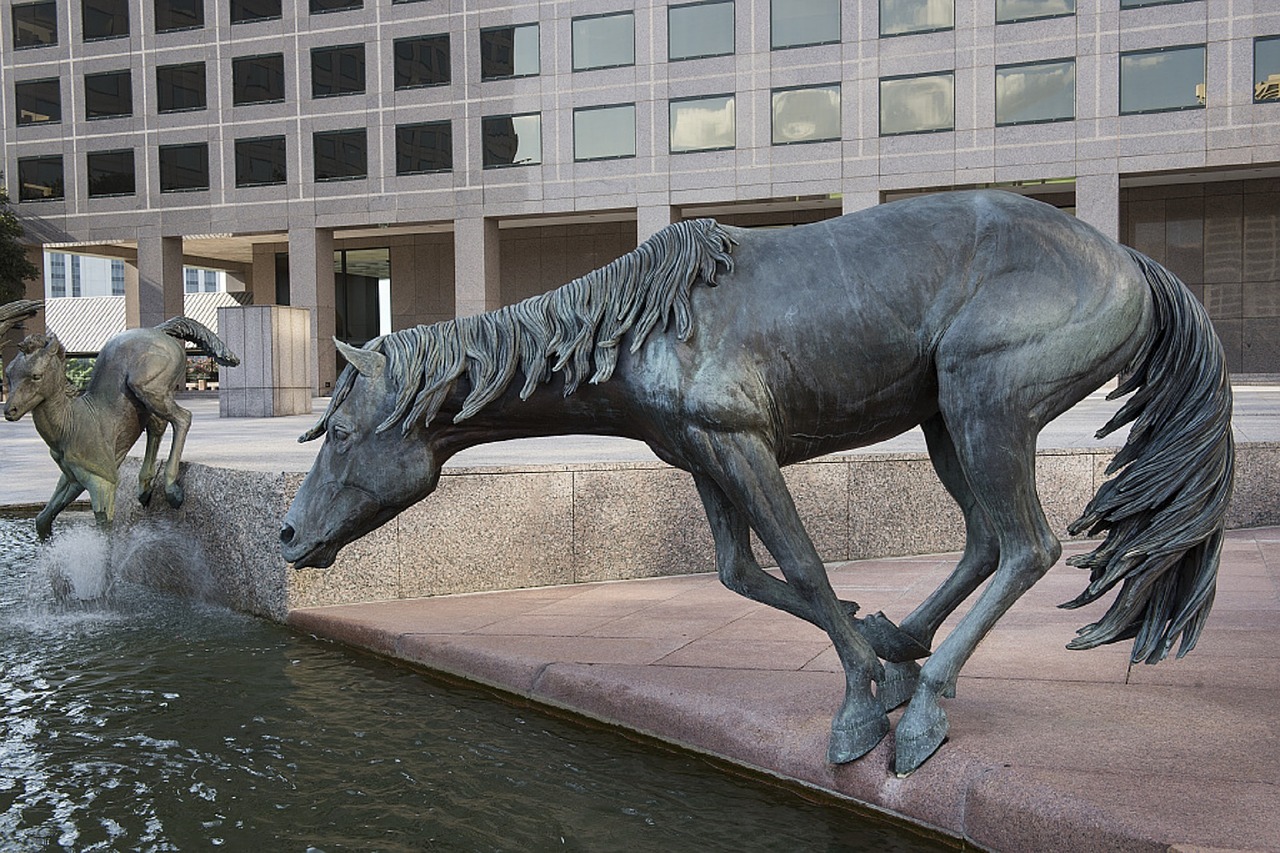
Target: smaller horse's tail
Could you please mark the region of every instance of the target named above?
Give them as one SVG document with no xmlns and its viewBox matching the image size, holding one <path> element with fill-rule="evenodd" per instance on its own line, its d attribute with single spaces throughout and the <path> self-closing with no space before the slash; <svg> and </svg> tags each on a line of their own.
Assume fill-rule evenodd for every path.
<svg viewBox="0 0 1280 853">
<path fill-rule="evenodd" d="M 216 334 L 199 322 L 187 317 L 178 316 L 162 322 L 156 328 L 170 336 L 196 344 L 206 350 L 218 364 L 228 366 L 237 366 L 241 361 Z"/>
<path fill-rule="evenodd" d="M 1125 423 L 1134 422 L 1129 437 L 1106 471 L 1119 474 L 1104 484 L 1069 531 L 1073 534 L 1107 531 L 1105 541 L 1093 552 L 1070 559 L 1070 564 L 1091 569 L 1090 585 L 1079 597 L 1061 606 L 1071 608 L 1093 602 L 1120 581 L 1123 587 L 1102 619 L 1081 629 L 1068 648 L 1083 649 L 1135 637 L 1132 661 L 1162 661 L 1181 636 L 1178 658 L 1193 649 L 1213 602 L 1227 506 L 1233 486 L 1234 448 L 1231 424 L 1232 395 L 1222 347 L 1202 306 L 1176 276 L 1136 251 L 1128 250 L 1150 286 L 1154 310 L 1152 328 L 1128 376 L 1110 397 L 1134 394 L 1098 434 L 1099 439 Z"/>
<path fill-rule="evenodd" d="M 44 304 L 39 301 L 22 299 L 0 305 L 0 336 L 4 335 L 8 330 L 22 321 L 35 315 Z"/>
</svg>

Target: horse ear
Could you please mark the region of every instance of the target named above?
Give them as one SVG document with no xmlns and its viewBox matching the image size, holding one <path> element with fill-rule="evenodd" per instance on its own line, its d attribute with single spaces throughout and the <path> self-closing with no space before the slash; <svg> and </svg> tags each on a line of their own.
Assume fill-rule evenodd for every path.
<svg viewBox="0 0 1280 853">
<path fill-rule="evenodd" d="M 362 375 L 368 378 L 377 378 L 383 373 L 387 360 L 385 355 L 376 351 L 355 348 L 335 338 L 333 339 L 338 350 L 351 365 Z"/>
</svg>

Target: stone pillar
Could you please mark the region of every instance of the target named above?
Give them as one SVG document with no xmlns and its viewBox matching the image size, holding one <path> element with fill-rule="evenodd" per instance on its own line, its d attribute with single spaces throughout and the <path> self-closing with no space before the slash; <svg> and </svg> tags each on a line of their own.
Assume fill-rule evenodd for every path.
<svg viewBox="0 0 1280 853">
<path fill-rule="evenodd" d="M 288 233 L 291 293 L 291 302 L 294 306 L 311 309 L 311 330 L 310 334 L 311 360 L 310 376 L 312 390 L 321 397 L 331 394 L 336 375 L 336 349 L 332 340 L 336 330 L 336 313 L 334 262 L 334 239 L 332 230 L 303 226 L 290 229 Z"/>
<path fill-rule="evenodd" d="M 1076 214 L 1078 218 L 1096 228 L 1105 235 L 1115 240 L 1120 241 L 1119 188 L 1119 174 L 1113 174 L 1086 175 L 1078 176 L 1076 180 Z"/>
<path fill-rule="evenodd" d="M 638 207 L 636 211 L 637 217 L 637 245 L 642 243 L 654 234 L 675 221 L 675 212 L 671 205 L 662 205 Z"/>
<path fill-rule="evenodd" d="M 310 375 L 314 361 L 311 357 L 311 311 L 303 308 L 268 305 L 254 305 L 218 308 L 219 335 L 226 345 L 242 359 L 238 367 L 219 367 L 219 408 L 221 417 L 268 417 L 311 413 L 313 397 Z"/>
<path fill-rule="evenodd" d="M 252 305 L 265 305 L 276 304 L 276 274 L 275 257 L 278 247 L 273 244 L 254 244 L 253 249 L 251 266 L 247 279 L 247 288 L 252 294 Z"/>
<path fill-rule="evenodd" d="M 454 227 L 455 269 L 455 308 L 457 316 L 470 316 L 501 307 L 501 286 L 498 223 L 496 219 L 477 217 L 455 220 Z"/>
<path fill-rule="evenodd" d="M 167 319 L 184 314 L 183 241 L 181 237 L 139 236 L 136 266 L 136 279 L 126 274 L 126 326 L 130 328 L 155 326 Z"/>
</svg>

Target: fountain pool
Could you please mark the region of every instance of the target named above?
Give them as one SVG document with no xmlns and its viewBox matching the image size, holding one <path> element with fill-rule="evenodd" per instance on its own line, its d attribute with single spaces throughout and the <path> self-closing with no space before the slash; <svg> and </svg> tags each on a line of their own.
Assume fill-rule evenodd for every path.
<svg viewBox="0 0 1280 853">
<path fill-rule="evenodd" d="M 208 848 L 297 850 L 535 850 L 936 851 L 950 846 L 836 804 L 808 801 L 794 791 L 726 773 L 695 756 L 667 751 L 494 698 L 480 690 L 446 684 L 405 668 L 294 634 L 281 626 L 109 577 L 106 565 L 129 558 L 80 518 L 46 545 L 37 545 L 31 519 L 0 516 L 0 850 L 183 850 Z M 184 567 L 151 565 L 148 572 L 169 571 L 191 593 Z"/>
</svg>

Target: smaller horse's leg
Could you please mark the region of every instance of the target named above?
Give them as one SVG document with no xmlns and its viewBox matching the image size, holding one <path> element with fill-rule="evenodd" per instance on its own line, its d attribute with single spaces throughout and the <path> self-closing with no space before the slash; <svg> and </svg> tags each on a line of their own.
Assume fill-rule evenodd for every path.
<svg viewBox="0 0 1280 853">
<path fill-rule="evenodd" d="M 955 569 L 919 606 L 902 621 L 900 629 L 931 648 L 935 634 L 945 619 L 995 570 L 999 557 L 999 543 L 989 519 L 971 490 L 962 468 L 951 436 L 941 415 L 937 415 L 921 424 L 934 468 L 945 488 L 962 510 L 966 531 L 964 552 Z M 921 665 L 913 661 L 886 663 L 884 680 L 880 684 L 879 694 L 887 709 L 893 709 L 909 700 L 917 685 Z M 944 689 L 943 696 L 954 696 L 954 682 Z"/>
<path fill-rule="evenodd" d="M 885 711 L 871 689 L 871 682 L 884 674 L 873 647 L 857 633 L 846 606 L 834 594 L 822 562 L 799 517 L 773 453 L 759 436 L 742 433 L 691 434 L 698 453 L 700 472 L 714 480 L 727 498 L 744 513 L 764 544 L 777 561 L 788 586 L 797 598 L 805 603 L 816 624 L 830 635 L 845 672 L 846 690 L 844 702 L 834 718 L 828 756 L 833 763 L 850 762 L 871 750 L 887 734 L 889 725 Z"/>
<path fill-rule="evenodd" d="M 53 520 L 84 491 L 84 487 L 75 479 L 63 471 L 52 496 L 45 506 L 36 516 L 35 523 L 38 538 L 42 540 L 49 538 L 51 534 Z"/>
<path fill-rule="evenodd" d="M 109 528 L 113 522 L 114 516 L 115 495 L 117 483 L 96 475 L 90 474 L 82 477 L 85 489 L 89 492 L 91 505 L 97 525 L 102 528 Z"/>
<path fill-rule="evenodd" d="M 173 438 L 164 473 L 165 493 L 168 503 L 175 508 L 180 507 L 184 499 L 184 493 L 178 482 L 181 457 L 192 419 L 191 413 L 177 404 L 173 397 L 173 383 L 160 376 L 130 384 L 131 391 L 143 404 L 152 416 L 169 423 L 173 428 Z"/>
<path fill-rule="evenodd" d="M 166 425 L 165 421 L 151 414 L 148 418 L 146 428 L 146 443 L 144 457 L 140 468 L 137 497 L 140 504 L 145 507 L 149 505 L 152 494 L 159 447 Z"/>
</svg>

